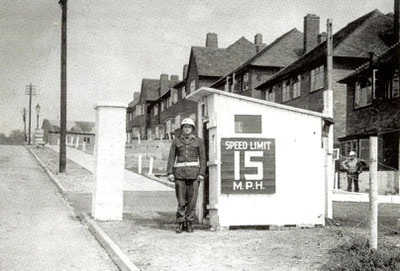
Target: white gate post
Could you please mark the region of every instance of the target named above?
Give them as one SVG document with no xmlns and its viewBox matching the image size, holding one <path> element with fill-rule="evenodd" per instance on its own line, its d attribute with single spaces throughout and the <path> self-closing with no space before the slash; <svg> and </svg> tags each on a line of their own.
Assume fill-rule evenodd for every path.
<svg viewBox="0 0 400 271">
<path fill-rule="evenodd" d="M 122 220 L 123 210 L 123 188 L 125 160 L 125 141 L 126 119 L 126 106 L 118 103 L 105 103 L 96 105 L 96 130 L 95 153 L 95 189 L 92 202 L 92 216 L 98 220 Z"/>
<path fill-rule="evenodd" d="M 378 136 L 371 136 L 369 140 L 369 151 L 370 155 L 369 174 L 369 208 L 369 243 L 371 248 L 376 250 L 378 246 L 378 186 L 377 182 L 378 160 Z"/>
</svg>

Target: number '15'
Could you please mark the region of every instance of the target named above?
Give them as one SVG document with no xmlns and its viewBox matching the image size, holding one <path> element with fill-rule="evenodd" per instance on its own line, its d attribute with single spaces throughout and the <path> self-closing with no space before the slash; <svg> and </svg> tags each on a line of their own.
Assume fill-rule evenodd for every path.
<svg viewBox="0 0 400 271">
<path fill-rule="evenodd" d="M 262 180 L 263 178 L 263 163 L 260 161 L 251 161 L 252 156 L 253 157 L 263 157 L 263 152 L 261 151 L 245 151 L 244 154 L 244 167 L 246 168 L 250 167 L 255 168 L 257 168 L 257 173 L 253 174 L 244 174 L 245 181 L 246 180 Z M 234 151 L 234 180 L 240 180 L 240 152 L 238 151 Z"/>
</svg>

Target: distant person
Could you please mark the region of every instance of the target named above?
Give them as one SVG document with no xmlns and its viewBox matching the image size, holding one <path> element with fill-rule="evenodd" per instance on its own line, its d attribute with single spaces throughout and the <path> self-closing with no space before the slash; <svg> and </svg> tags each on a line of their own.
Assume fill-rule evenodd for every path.
<svg viewBox="0 0 400 271">
<path fill-rule="evenodd" d="M 167 170 L 168 178 L 171 182 L 175 182 L 175 187 L 178 204 L 177 212 L 176 214 L 177 224 L 176 233 L 181 233 L 184 229 L 188 232 L 193 232 L 192 224 L 194 220 L 195 214 L 199 183 L 204 180 L 206 165 L 205 147 L 202 139 L 194 135 L 195 125 L 193 121 L 189 118 L 184 118 L 181 123 L 181 127 L 182 133 L 173 140 L 169 154 Z"/>
<path fill-rule="evenodd" d="M 359 175 L 362 171 L 363 165 L 364 164 L 363 160 L 356 157 L 356 153 L 354 151 L 350 151 L 349 156 L 346 160 L 341 163 L 342 167 L 347 171 L 347 178 L 348 184 L 347 191 L 351 192 L 352 190 L 352 184 L 354 181 L 354 192 L 359 192 Z"/>
</svg>

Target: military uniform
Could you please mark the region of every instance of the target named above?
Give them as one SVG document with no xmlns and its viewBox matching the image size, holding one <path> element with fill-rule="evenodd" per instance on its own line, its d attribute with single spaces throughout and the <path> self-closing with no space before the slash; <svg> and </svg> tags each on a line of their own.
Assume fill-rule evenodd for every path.
<svg viewBox="0 0 400 271">
<path fill-rule="evenodd" d="M 194 220 L 196 203 L 197 202 L 198 188 L 199 183 L 198 179 L 200 175 L 204 179 L 206 167 L 206 158 L 203 140 L 200 138 L 192 134 L 186 136 L 182 134 L 180 137 L 174 139 L 170 150 L 167 169 L 168 174 L 173 174 L 175 178 L 175 186 L 178 205 L 176 216 L 178 223 L 187 222 L 191 222 Z"/>
</svg>

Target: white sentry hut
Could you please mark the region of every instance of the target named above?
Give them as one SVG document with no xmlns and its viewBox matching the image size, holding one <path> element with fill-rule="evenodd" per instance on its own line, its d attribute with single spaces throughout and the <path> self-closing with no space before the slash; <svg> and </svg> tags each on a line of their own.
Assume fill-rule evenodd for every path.
<svg viewBox="0 0 400 271">
<path fill-rule="evenodd" d="M 192 93 L 187 98 L 198 102 L 198 132 L 208 145 L 209 162 L 209 193 L 208 202 L 203 202 L 200 194 L 200 219 L 204 216 L 201 205 L 206 203 L 212 227 L 279 225 L 325 225 L 325 172 L 324 165 L 326 153 L 322 146 L 323 126 L 332 124 L 331 120 L 320 113 L 296 108 L 204 87 Z"/>
</svg>

